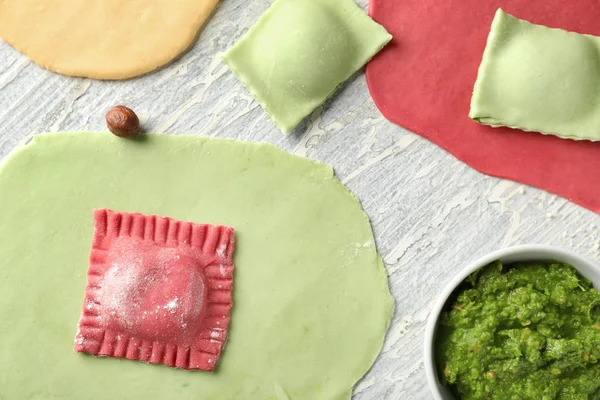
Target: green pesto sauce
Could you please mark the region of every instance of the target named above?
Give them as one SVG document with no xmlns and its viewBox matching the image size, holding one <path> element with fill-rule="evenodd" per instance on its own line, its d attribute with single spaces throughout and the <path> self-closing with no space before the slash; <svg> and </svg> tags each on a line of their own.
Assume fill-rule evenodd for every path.
<svg viewBox="0 0 600 400">
<path fill-rule="evenodd" d="M 498 261 L 477 271 L 467 278 L 449 305 L 450 309 L 443 313 L 438 333 L 437 350 L 438 371 L 443 384 L 450 386 L 458 399 L 537 400 L 555 399 L 560 400 L 600 400 L 600 293 L 593 288 L 590 281 L 580 276 L 571 265 L 558 262 L 527 262 L 504 266 Z"/>
</svg>

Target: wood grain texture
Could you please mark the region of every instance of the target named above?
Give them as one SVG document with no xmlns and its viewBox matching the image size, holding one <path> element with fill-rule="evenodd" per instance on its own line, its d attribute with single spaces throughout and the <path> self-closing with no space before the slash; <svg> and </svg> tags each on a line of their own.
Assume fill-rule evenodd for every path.
<svg viewBox="0 0 600 400">
<path fill-rule="evenodd" d="M 355 389 L 355 399 L 430 399 L 422 361 L 423 332 L 429 309 L 440 290 L 457 272 L 474 259 L 499 248 L 520 244 L 552 244 L 572 250 L 600 262 L 600 216 L 546 192 L 482 175 L 463 164 L 433 144 L 385 120 L 378 111 L 370 98 L 362 72 L 356 75 L 326 104 L 318 109 L 289 136 L 283 136 L 245 89 L 217 56 L 235 43 L 270 5 L 267 0 L 225 0 L 189 53 L 168 67 L 138 79 L 118 82 L 105 82 L 65 77 L 41 69 L 6 44 L 0 43 L 0 157 L 4 157 L 17 145 L 29 141 L 33 135 L 41 132 L 105 130 L 104 113 L 116 104 L 125 104 L 136 110 L 146 131 L 174 134 L 190 133 L 272 143 L 288 151 L 324 162 L 335 167 L 338 176 L 360 199 L 373 224 L 379 250 L 386 263 L 397 308 L 382 354 L 371 371 Z M 366 0 L 359 3 L 366 10 Z"/>
</svg>

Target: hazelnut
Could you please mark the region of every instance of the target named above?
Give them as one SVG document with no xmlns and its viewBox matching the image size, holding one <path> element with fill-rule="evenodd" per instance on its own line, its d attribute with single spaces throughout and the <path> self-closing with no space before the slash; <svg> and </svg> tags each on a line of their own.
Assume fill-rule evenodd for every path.
<svg viewBox="0 0 600 400">
<path fill-rule="evenodd" d="M 107 112 L 106 117 L 106 122 L 109 130 L 117 136 L 124 138 L 132 137 L 140 132 L 140 124 L 137 115 L 129 108 L 125 106 L 119 105 Z"/>
</svg>

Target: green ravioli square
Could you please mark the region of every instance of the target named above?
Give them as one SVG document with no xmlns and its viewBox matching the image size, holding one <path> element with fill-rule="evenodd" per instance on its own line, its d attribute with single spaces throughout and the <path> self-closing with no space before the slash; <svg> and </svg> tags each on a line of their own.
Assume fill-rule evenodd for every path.
<svg viewBox="0 0 600 400">
<path fill-rule="evenodd" d="M 567 139 L 600 141 L 600 37 L 580 34 L 533 24 L 516 18 L 499 9 L 493 22 L 471 102 L 470 118 L 483 124 L 494 126 L 503 126 L 554 135 Z"/>
<path fill-rule="evenodd" d="M 287 133 L 329 97 L 345 81 L 366 63 L 391 40 L 391 36 L 383 27 L 376 23 L 351 0 L 277 0 L 260 19 L 223 57 L 228 66 L 259 102 L 283 132 Z"/>
</svg>

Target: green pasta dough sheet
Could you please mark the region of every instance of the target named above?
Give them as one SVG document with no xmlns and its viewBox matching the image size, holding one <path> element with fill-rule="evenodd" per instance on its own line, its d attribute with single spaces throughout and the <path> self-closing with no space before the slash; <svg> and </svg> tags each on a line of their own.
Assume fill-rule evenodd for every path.
<svg viewBox="0 0 600 400">
<path fill-rule="evenodd" d="M 248 33 L 222 57 L 225 62 L 270 115 L 276 124 L 284 133 L 288 133 L 305 117 L 332 95 L 336 88 L 349 78 L 390 41 L 391 37 L 384 28 L 373 21 L 351 0 L 277 0 Z"/>
<path fill-rule="evenodd" d="M 357 198 L 336 178 L 331 167 L 284 152 L 271 145 L 180 135 L 142 135 L 127 141 L 108 133 L 82 133 L 37 135 L 31 144 L 12 152 L 0 169 L 0 400 L 350 400 L 354 384 L 367 372 L 380 352 L 394 309 L 385 268 L 377 250 L 369 221 Z M 179 221 L 235 227 L 234 270 L 222 263 L 217 276 L 232 277 L 232 298 L 219 297 L 219 303 L 233 303 L 225 348 L 214 372 L 188 371 L 117 358 L 101 358 L 75 353 L 73 340 L 82 314 L 94 227 L 93 210 L 103 207 L 125 213 L 168 216 Z M 108 273 L 93 290 L 114 307 L 111 291 L 120 286 L 120 273 Z M 161 279 L 144 280 L 149 294 L 157 295 Z M 165 279 L 178 279 L 188 257 L 183 253 L 176 272 Z M 127 286 L 136 282 L 136 274 L 124 273 Z M 158 257 L 143 255 L 152 265 Z M 139 354 L 151 348 L 148 339 Z M 156 232 L 157 243 L 167 236 Z M 95 263 L 103 260 L 95 251 Z M 210 336 L 216 343 L 222 336 Z M 189 242 L 198 245 L 198 237 Z"/>
<path fill-rule="evenodd" d="M 470 117 L 475 121 L 496 127 L 502 126 L 555 135 L 566 139 L 600 141 L 600 37 L 580 34 L 533 24 L 516 18 L 498 9 L 494 19 L 471 102 Z"/>
</svg>

